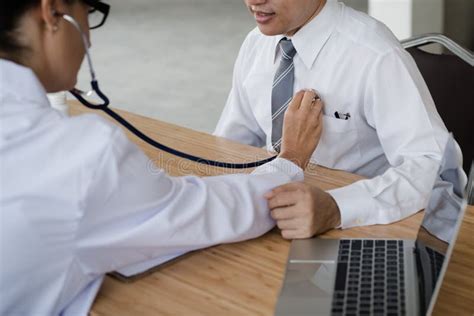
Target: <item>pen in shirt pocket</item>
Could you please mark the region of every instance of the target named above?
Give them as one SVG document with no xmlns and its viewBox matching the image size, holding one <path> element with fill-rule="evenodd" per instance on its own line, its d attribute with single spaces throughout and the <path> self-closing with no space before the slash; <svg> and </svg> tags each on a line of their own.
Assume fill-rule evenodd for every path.
<svg viewBox="0 0 474 316">
<path fill-rule="evenodd" d="M 350 117 L 351 119 L 351 117 L 350 113 L 344 113 L 340 111 L 336 111 L 334 114 L 335 118 L 344 120 L 348 120 Z"/>
</svg>

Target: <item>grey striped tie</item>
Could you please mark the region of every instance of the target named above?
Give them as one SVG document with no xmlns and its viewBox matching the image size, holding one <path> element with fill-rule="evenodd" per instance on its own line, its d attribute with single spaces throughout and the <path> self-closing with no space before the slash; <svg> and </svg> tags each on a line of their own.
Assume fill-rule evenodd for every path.
<svg viewBox="0 0 474 316">
<path fill-rule="evenodd" d="M 284 113 L 293 97 L 294 79 L 294 69 L 293 58 L 296 53 L 296 51 L 290 39 L 284 38 L 279 43 L 282 58 L 279 67 L 276 72 L 273 82 L 272 95 L 272 144 L 274 149 L 278 152 L 280 152 L 282 132 Z"/>
</svg>

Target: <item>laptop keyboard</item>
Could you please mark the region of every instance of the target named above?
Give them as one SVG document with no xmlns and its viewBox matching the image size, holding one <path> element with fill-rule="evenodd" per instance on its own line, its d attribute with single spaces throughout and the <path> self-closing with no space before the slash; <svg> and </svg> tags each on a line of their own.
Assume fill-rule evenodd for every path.
<svg viewBox="0 0 474 316">
<path fill-rule="evenodd" d="M 429 256 L 431 268 L 431 279 L 434 280 L 438 280 L 444 260 L 445 256 L 442 254 L 428 247 L 425 248 Z M 433 291 L 436 284 L 436 282 L 433 282 Z"/>
<path fill-rule="evenodd" d="M 340 242 L 336 277 L 332 308 L 332 315 L 406 315 L 405 301 L 404 262 L 403 242 L 396 240 L 341 240 Z"/>
</svg>

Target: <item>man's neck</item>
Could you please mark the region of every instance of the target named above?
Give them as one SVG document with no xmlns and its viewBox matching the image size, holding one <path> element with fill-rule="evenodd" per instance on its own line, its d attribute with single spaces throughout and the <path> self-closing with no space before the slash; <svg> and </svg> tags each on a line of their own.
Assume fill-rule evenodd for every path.
<svg viewBox="0 0 474 316">
<path fill-rule="evenodd" d="M 321 0 L 318 5 L 315 9 L 314 13 L 308 18 L 306 22 L 296 29 L 291 31 L 290 32 L 285 34 L 285 35 L 289 37 L 293 36 L 301 29 L 310 22 L 321 12 L 325 5 L 327 1 L 328 0 Z"/>
</svg>

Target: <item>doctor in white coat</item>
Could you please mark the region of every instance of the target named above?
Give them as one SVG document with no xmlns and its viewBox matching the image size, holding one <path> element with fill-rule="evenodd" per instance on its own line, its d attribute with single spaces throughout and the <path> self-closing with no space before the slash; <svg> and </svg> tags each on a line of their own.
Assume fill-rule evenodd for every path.
<svg viewBox="0 0 474 316">
<path fill-rule="evenodd" d="M 321 101 L 315 101 L 314 91 L 302 91 L 296 95 L 285 118 L 284 137 L 281 154 L 276 160 L 255 170 L 251 175 L 234 175 L 204 178 L 192 177 L 170 177 L 164 172 L 150 172 L 148 159 L 139 148 L 129 141 L 121 129 L 95 115 L 68 117 L 51 108 L 45 94 L 74 88 L 77 74 L 84 56 L 84 48 L 79 31 L 63 18 L 66 14 L 76 20 L 88 36 L 89 32 L 88 14 L 99 2 L 95 0 L 3 0 L 0 4 L 0 260 L 0 315 L 83 315 L 87 313 L 100 286 L 105 273 L 150 259 L 162 257 L 223 243 L 235 242 L 260 236 L 274 226 L 264 194 L 279 185 L 303 179 L 303 171 L 321 135 Z"/>
</svg>

